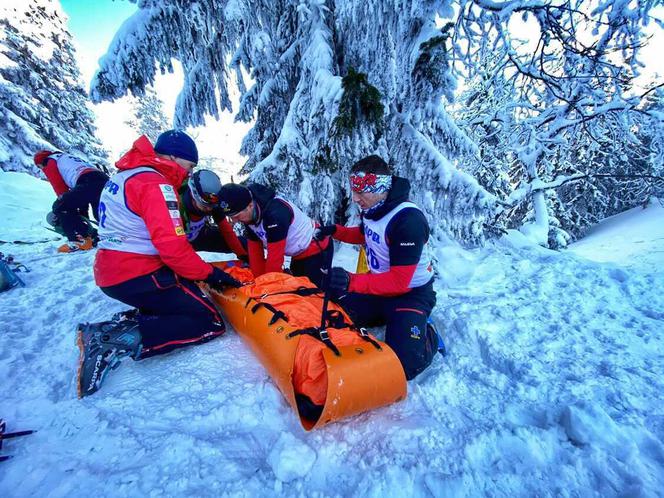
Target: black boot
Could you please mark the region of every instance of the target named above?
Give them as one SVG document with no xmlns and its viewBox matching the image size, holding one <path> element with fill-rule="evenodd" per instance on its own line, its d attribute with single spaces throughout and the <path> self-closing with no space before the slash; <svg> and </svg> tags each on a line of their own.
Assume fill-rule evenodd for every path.
<svg viewBox="0 0 664 498">
<path fill-rule="evenodd" d="M 78 394 L 79 398 L 92 394 L 99 389 L 107 372 L 117 367 L 122 358 L 128 356 L 137 359 L 140 355 L 142 339 L 138 327 L 138 322 L 131 320 L 124 320 L 120 322 L 112 321 L 88 324 L 79 324 L 77 342 L 80 352 L 78 375 Z"/>
<path fill-rule="evenodd" d="M 135 308 L 130 309 L 121 311 L 116 313 L 111 316 L 111 321 L 117 322 L 121 322 L 127 320 L 136 320 L 141 311 Z"/>
<path fill-rule="evenodd" d="M 447 349 L 441 334 L 438 331 L 432 319 L 429 317 L 427 320 L 427 328 L 430 335 L 436 346 L 437 351 L 444 357 L 447 356 Z"/>
</svg>

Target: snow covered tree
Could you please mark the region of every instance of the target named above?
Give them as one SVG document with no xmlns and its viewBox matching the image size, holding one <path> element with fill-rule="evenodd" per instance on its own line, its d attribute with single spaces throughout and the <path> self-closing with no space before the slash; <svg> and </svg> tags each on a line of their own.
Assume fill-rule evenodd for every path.
<svg viewBox="0 0 664 498">
<path fill-rule="evenodd" d="M 113 42 L 93 83 L 93 100 L 120 98 L 128 90 L 139 95 L 152 83 L 157 69 L 170 70 L 172 57 L 182 62 L 186 81 L 176 107 L 176 125 L 201 125 L 205 114 L 216 116 L 220 109 L 230 109 L 227 86 L 233 73 L 242 95 L 236 119 L 256 122 L 243 141 L 242 152 L 249 157 L 244 169 L 252 180 L 270 184 L 322 221 L 341 220 L 349 215 L 346 175 L 353 162 L 370 153 L 379 153 L 413 184 L 413 197 L 436 222 L 433 227 L 467 241 L 481 239 L 484 220 L 495 206 L 495 199 L 476 180 L 456 167 L 456 162 L 477 148 L 453 122 L 443 107 L 443 99 L 451 99 L 455 84 L 450 69 L 450 30 L 436 27 L 436 17 L 450 9 L 447 2 L 414 0 L 405 2 L 308 0 L 204 0 L 190 3 L 181 0 L 143 0 L 140 11 L 126 21 Z M 247 89 L 244 72 L 252 78 Z"/>
<path fill-rule="evenodd" d="M 139 135 L 145 135 L 154 143 L 160 133 L 172 127 L 163 109 L 163 103 L 152 88 L 148 87 L 143 96 L 135 99 L 132 108 L 135 117 L 124 122 Z"/>
<path fill-rule="evenodd" d="M 526 214 L 521 230 L 543 245 L 562 246 L 568 237 L 557 214 L 569 219 L 571 212 L 552 190 L 572 180 L 578 180 L 600 173 L 599 166 L 618 174 L 630 164 L 629 158 L 638 140 L 633 134 L 636 114 L 647 116 L 649 128 L 661 126 L 661 115 L 643 108 L 641 101 L 653 88 L 639 94 L 634 89 L 633 82 L 640 72 L 639 52 L 646 40 L 645 27 L 654 20 L 651 15 L 652 2 L 630 2 L 625 0 L 606 2 L 571 0 L 556 3 L 521 0 L 498 2 L 483 0 L 459 1 L 454 34 L 455 47 L 461 72 L 472 77 L 485 69 L 477 63 L 490 55 L 498 61 L 497 69 L 510 84 L 513 91 L 512 101 L 518 118 L 511 133 L 511 142 L 525 175 L 515 181 L 517 187 L 508 198 L 509 213 L 519 210 Z M 528 29 L 536 35 L 529 45 L 519 38 L 519 18 L 533 22 Z M 605 148 L 594 145 L 612 143 L 610 156 Z M 626 190 L 616 188 L 612 193 L 618 195 Z M 523 203 L 530 205 L 528 210 L 518 206 Z M 615 160 L 616 156 L 622 160 L 620 167 Z"/>
<path fill-rule="evenodd" d="M 36 150 L 43 149 L 70 151 L 100 166 L 105 166 L 107 155 L 95 133 L 94 116 L 88 106 L 87 94 L 82 85 L 70 35 L 66 28 L 66 19 L 58 2 L 51 0 L 36 0 L 28 2 L 8 0 L 0 4 L 0 123 L 0 164 L 3 170 L 24 171 L 39 176 L 39 171 L 33 163 L 32 156 Z"/>
</svg>

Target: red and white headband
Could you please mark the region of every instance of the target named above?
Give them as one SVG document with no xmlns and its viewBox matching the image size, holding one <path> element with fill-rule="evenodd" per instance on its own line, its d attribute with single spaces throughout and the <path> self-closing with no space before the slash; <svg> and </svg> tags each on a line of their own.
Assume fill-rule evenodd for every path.
<svg viewBox="0 0 664 498">
<path fill-rule="evenodd" d="M 358 172 L 350 175 L 351 191 L 359 193 L 382 193 L 387 192 L 390 190 L 392 183 L 392 175 L 383 175 L 371 173 Z"/>
</svg>

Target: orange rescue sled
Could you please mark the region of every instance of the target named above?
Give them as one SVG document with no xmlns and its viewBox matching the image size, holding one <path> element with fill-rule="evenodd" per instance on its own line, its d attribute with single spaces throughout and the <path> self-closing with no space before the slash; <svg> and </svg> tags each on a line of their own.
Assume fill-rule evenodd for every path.
<svg viewBox="0 0 664 498">
<path fill-rule="evenodd" d="M 332 346 L 320 339 L 318 332 L 307 334 L 307 330 L 319 328 L 324 296 L 306 277 L 295 277 L 282 273 L 269 273 L 254 279 L 250 270 L 232 263 L 212 263 L 227 271 L 239 280 L 247 283 L 244 287 L 220 292 L 208 289 L 210 296 L 220 308 L 226 318 L 256 355 L 299 417 L 305 430 L 321 427 L 331 422 L 405 399 L 407 392 L 405 374 L 395 353 L 384 343 L 356 328 L 340 307 L 330 302 L 327 313 L 336 318 L 327 329 Z M 312 420 L 299 413 L 296 395 L 306 395 L 314 403 L 322 407 L 322 412 L 317 420 Z"/>
</svg>

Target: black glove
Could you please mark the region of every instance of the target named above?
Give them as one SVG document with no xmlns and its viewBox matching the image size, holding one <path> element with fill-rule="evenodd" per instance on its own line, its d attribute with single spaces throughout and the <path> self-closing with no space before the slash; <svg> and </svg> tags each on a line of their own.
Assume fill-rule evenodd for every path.
<svg viewBox="0 0 664 498">
<path fill-rule="evenodd" d="M 204 281 L 209 284 L 211 288 L 221 291 L 228 287 L 238 288 L 242 286 L 243 284 L 224 271 L 216 267 L 214 267 L 213 271 Z"/>
<path fill-rule="evenodd" d="M 330 290 L 342 293 L 347 291 L 350 281 L 350 275 L 347 271 L 342 268 L 338 267 L 334 267 L 329 270 L 328 279 L 328 287 Z"/>
<path fill-rule="evenodd" d="M 321 241 L 327 237 L 333 235 L 337 229 L 335 224 L 330 225 L 325 225 L 315 228 L 313 239 L 317 241 Z"/>
</svg>

